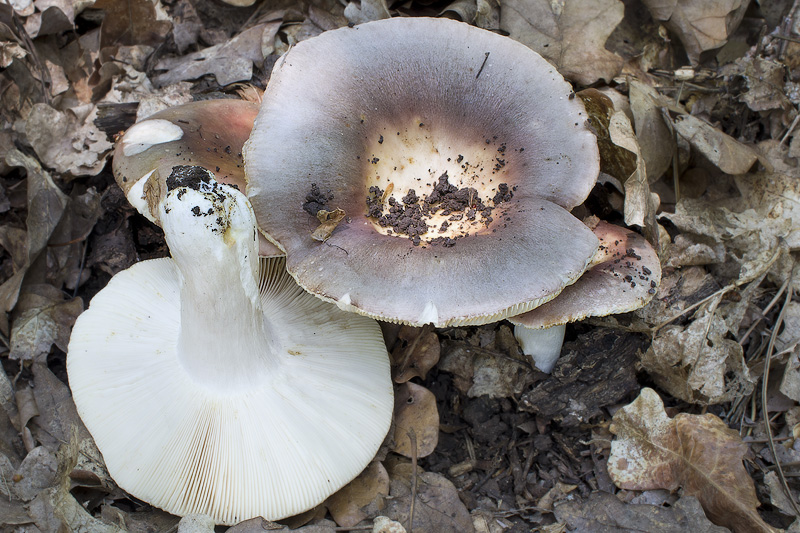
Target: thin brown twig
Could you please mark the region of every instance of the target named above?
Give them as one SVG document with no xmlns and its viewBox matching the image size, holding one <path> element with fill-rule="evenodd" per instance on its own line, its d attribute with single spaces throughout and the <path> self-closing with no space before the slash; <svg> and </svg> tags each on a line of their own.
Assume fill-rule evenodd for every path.
<svg viewBox="0 0 800 533">
<path fill-rule="evenodd" d="M 769 418 L 767 405 L 768 395 L 768 382 L 770 363 L 774 349 L 774 345 L 778 331 L 783 321 L 785 311 L 792 297 L 792 293 L 791 282 L 788 287 L 784 303 L 773 327 L 766 353 L 763 374 L 761 401 L 762 403 L 762 418 L 763 418 L 770 451 L 775 461 L 775 465 L 784 491 L 792 506 L 796 514 L 800 516 L 800 508 L 795 501 L 787 482 L 777 454 Z"/>
<path fill-rule="evenodd" d="M 411 445 L 412 472 L 411 485 L 411 500 L 409 512 L 409 519 L 407 529 L 407 533 L 413 533 L 413 525 L 417 487 L 417 442 L 415 433 L 412 427 L 407 432 Z"/>
</svg>

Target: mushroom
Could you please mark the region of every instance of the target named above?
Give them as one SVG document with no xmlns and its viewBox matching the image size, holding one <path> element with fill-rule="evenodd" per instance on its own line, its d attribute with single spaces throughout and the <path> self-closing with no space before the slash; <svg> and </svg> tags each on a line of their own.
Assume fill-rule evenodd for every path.
<svg viewBox="0 0 800 533">
<path fill-rule="evenodd" d="M 568 211 L 585 200 L 598 176 L 599 160 L 596 139 L 587 126 L 584 106 L 555 68 L 532 50 L 508 38 L 452 20 L 424 18 L 395 18 L 329 31 L 295 45 L 275 66 L 251 135 L 244 148 L 248 193 L 263 233 L 287 254 L 287 270 L 306 290 L 345 309 L 393 322 L 446 326 L 488 323 L 529 310 L 551 299 L 581 276 L 599 244 L 592 232 Z"/>
<path fill-rule="evenodd" d="M 514 333 L 524 353 L 532 357 L 537 368 L 549 374 L 559 357 L 567 323 L 593 316 L 601 316 L 632 311 L 643 306 L 652 299 L 656 292 L 661 276 L 660 262 L 654 248 L 640 235 L 630 230 L 590 217 L 587 223 L 600 241 L 599 249 L 586 273 L 575 283 L 565 288 L 558 297 L 529 312 L 508 319 L 515 325 Z"/>
<path fill-rule="evenodd" d="M 113 160 L 112 169 L 117 182 L 132 205 L 153 223 L 159 224 L 158 219 L 152 214 L 166 193 L 165 181 L 176 165 L 197 165 L 214 171 L 219 182 L 233 185 L 244 191 L 246 185 L 242 157 L 242 146 L 250 134 L 259 106 L 255 103 L 239 100 L 221 99 L 199 101 L 168 108 L 138 122 L 128 129 L 116 144 Z M 260 255 L 269 257 L 283 254 L 265 239 L 260 240 Z"/>
<path fill-rule="evenodd" d="M 140 262 L 113 277 L 74 324 L 67 359 L 68 378 L 79 414 L 93 436 L 116 483 L 136 497 L 177 515 L 206 514 L 219 524 L 233 524 L 252 517 L 283 518 L 311 508 L 354 478 L 372 459 L 390 426 L 393 404 L 388 355 L 376 321 L 343 311 L 306 293 L 286 274 L 283 258 L 258 259 L 255 217 L 245 195 L 232 187 L 215 183 L 212 173 L 196 167 L 177 167 L 166 181 L 168 191 L 157 210 L 172 257 Z"/>
</svg>

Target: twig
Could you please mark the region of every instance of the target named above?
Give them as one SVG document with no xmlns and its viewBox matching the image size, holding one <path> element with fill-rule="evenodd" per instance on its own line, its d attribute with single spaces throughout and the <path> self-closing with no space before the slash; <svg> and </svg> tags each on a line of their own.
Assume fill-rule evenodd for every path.
<svg viewBox="0 0 800 533">
<path fill-rule="evenodd" d="M 790 126 L 787 131 L 783 136 L 780 141 L 779 146 L 781 146 L 785 143 L 787 139 L 793 132 L 795 128 L 800 120 L 800 113 L 798 113 L 793 120 Z"/>
<path fill-rule="evenodd" d="M 770 451 L 775 461 L 775 465 L 784 491 L 791 504 L 796 515 L 800 515 L 800 508 L 795 501 L 787 483 L 786 478 L 777 455 L 768 413 L 767 403 L 768 397 L 768 381 L 771 358 L 774 350 L 774 345 L 778 331 L 783 321 L 785 311 L 792 297 L 792 290 L 790 285 L 785 297 L 783 306 L 772 329 L 764 364 L 761 399 L 762 405 L 762 418 L 763 418 Z"/>
<path fill-rule="evenodd" d="M 772 308 L 776 304 L 780 297 L 787 288 L 789 283 L 789 279 L 787 279 L 782 285 L 779 290 L 767 306 L 762 310 L 761 315 L 751 326 L 738 340 L 739 344 L 743 344 L 755 328 Z"/>
<path fill-rule="evenodd" d="M 413 525 L 415 505 L 417 489 L 417 442 L 415 433 L 412 427 L 407 432 L 411 446 L 412 471 L 411 488 L 411 500 L 409 514 L 409 519 L 407 529 L 408 533 L 413 533 Z"/>
<path fill-rule="evenodd" d="M 490 54 L 490 52 L 487 52 L 486 51 L 484 60 L 477 74 L 476 75 L 476 79 L 479 77 L 483 70 L 485 66 L 487 61 Z"/>
</svg>

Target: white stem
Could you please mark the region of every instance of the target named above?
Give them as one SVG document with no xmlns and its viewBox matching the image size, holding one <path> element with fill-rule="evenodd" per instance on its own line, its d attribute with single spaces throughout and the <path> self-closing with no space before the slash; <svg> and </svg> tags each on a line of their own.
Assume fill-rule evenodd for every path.
<svg viewBox="0 0 800 533">
<path fill-rule="evenodd" d="M 263 384 L 263 375 L 276 367 L 278 355 L 273 346 L 271 328 L 262 311 L 258 281 L 258 245 L 255 217 L 245 196 L 234 188 L 216 183 L 210 171 L 200 175 L 198 166 L 194 173 L 169 191 L 161 205 L 161 218 L 167 244 L 180 274 L 181 328 L 178 343 L 179 359 L 192 379 L 221 391 Z"/>
<path fill-rule="evenodd" d="M 531 356 L 536 367 L 541 371 L 549 374 L 553 368 L 560 355 L 565 333 L 566 325 L 555 326 L 541 329 L 532 329 L 519 325 L 515 325 L 514 334 L 522 349 L 525 354 Z"/>
</svg>

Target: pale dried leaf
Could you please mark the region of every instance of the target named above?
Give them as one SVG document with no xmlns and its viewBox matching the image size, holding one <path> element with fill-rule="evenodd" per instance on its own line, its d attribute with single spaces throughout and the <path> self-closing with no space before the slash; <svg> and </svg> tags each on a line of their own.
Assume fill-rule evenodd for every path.
<svg viewBox="0 0 800 533">
<path fill-rule="evenodd" d="M 711 523 L 705 515 L 697 499 L 692 496 L 684 496 L 671 506 L 667 507 L 657 505 L 624 503 L 613 495 L 603 492 L 593 492 L 587 501 L 582 502 L 574 500 L 560 503 L 555 506 L 555 515 L 558 520 L 567 524 L 570 530 L 585 533 L 638 532 L 679 533 L 689 532 L 696 533 L 724 533 L 730 530 Z"/>
<path fill-rule="evenodd" d="M 674 126 L 680 136 L 687 140 L 693 148 L 703 155 L 712 163 L 725 173 L 733 175 L 743 174 L 751 168 L 758 158 L 756 150 L 749 146 L 739 142 L 706 122 L 691 115 L 680 115 L 675 119 Z"/>
<path fill-rule="evenodd" d="M 156 3 L 149 0 L 97 0 L 92 7 L 104 10 L 105 14 L 101 28 L 101 48 L 123 45 L 142 45 L 159 46 L 173 25 L 167 20 L 159 20 Z"/>
<path fill-rule="evenodd" d="M 508 32 L 510 37 L 533 49 L 555 65 L 559 72 L 568 79 L 588 86 L 600 79 L 610 81 L 622 70 L 623 58 L 605 49 L 605 43 L 611 33 L 623 18 L 625 5 L 619 0 L 588 0 L 581 2 L 552 2 L 548 0 L 510 0 L 503 2 L 499 28 Z"/>
<path fill-rule="evenodd" d="M 749 3 L 747 0 L 643 0 L 644 4 L 648 7 L 654 19 L 664 22 L 666 27 L 678 35 L 686 50 L 688 56 L 692 64 L 696 65 L 702 52 L 720 47 L 726 43 L 729 36 L 738 25 Z"/>
<path fill-rule="evenodd" d="M 637 80 L 631 80 L 629 94 L 631 109 L 634 119 L 635 129 L 642 157 L 646 163 L 646 170 L 648 181 L 652 183 L 663 175 L 672 163 L 673 153 L 676 148 L 671 129 L 664 119 L 663 109 L 667 108 L 662 96 L 653 88 Z"/>
<path fill-rule="evenodd" d="M 0 68 L 7 68 L 16 59 L 21 59 L 25 57 L 27 53 L 19 44 L 10 42 L 0 42 Z"/>
<path fill-rule="evenodd" d="M 46 104 L 42 103 L 33 105 L 25 126 L 26 136 L 44 165 L 54 169 L 60 173 L 75 176 L 93 176 L 100 172 L 105 164 L 105 157 L 111 149 L 112 145 L 94 123 L 97 116 L 96 105 L 84 104 L 61 112 Z"/>
<path fill-rule="evenodd" d="M 57 460 L 54 454 L 42 446 L 38 446 L 29 452 L 14 474 L 12 489 L 16 497 L 24 501 L 29 501 L 33 499 L 43 490 L 53 486 L 57 483 Z"/>
<path fill-rule="evenodd" d="M 374 519 L 372 533 L 406 533 L 406 529 L 398 522 L 384 516 L 379 516 Z"/>
<path fill-rule="evenodd" d="M 733 400 L 752 391 L 755 383 L 744 360 L 743 348 L 734 340 L 726 338 L 731 329 L 738 328 L 743 306 L 720 305 L 713 314 L 708 308 L 703 308 L 687 326 L 671 325 L 663 328 L 657 332 L 650 347 L 642 356 L 641 364 L 657 383 L 671 394 L 688 402 L 704 404 L 715 404 Z M 723 294 L 719 294 L 711 306 L 719 304 Z"/>
<path fill-rule="evenodd" d="M 793 506 L 791 502 L 786 494 L 778 476 L 775 471 L 768 471 L 764 477 L 764 482 L 769 491 L 770 501 L 772 505 L 776 507 L 785 514 L 792 516 L 797 516 Z"/>
<path fill-rule="evenodd" d="M 66 352 L 72 326 L 77 318 L 83 311 L 83 301 L 79 298 L 74 298 L 66 301 L 52 301 L 40 307 L 26 310 L 14 320 L 11 335 L 11 349 L 9 357 L 16 360 L 45 362 L 53 344 L 57 345 L 62 351 Z"/>
<path fill-rule="evenodd" d="M 741 462 L 748 449 L 736 432 L 730 429 L 717 417 L 711 414 L 701 415 L 678 414 L 673 420 L 667 416 L 661 399 L 652 389 L 644 388 L 636 400 L 618 411 L 613 417 L 611 430 L 617 437 L 612 443 L 608 466 L 609 473 L 618 487 L 633 490 L 642 490 L 663 488 L 670 490 L 683 489 L 683 494 L 696 496 L 712 521 L 736 532 L 776 532 L 762 520 L 756 509 L 759 505 L 753 482 Z"/>
<path fill-rule="evenodd" d="M 252 77 L 253 63 L 261 63 L 264 59 L 262 51 L 262 40 L 265 32 L 273 34 L 274 24 L 262 23 L 246 30 L 224 43 L 212 46 L 185 56 L 161 59 L 156 65 L 156 70 L 165 70 L 166 72 L 155 77 L 156 84 L 162 86 L 198 78 L 208 74 L 214 75 L 218 84 L 224 86 L 239 81 L 249 81 Z"/>
<path fill-rule="evenodd" d="M 417 328 L 410 326 L 403 326 L 397 335 L 403 342 L 397 345 L 391 353 L 393 381 L 397 383 L 404 383 L 415 377 L 419 377 L 424 380 L 428 371 L 436 365 L 440 357 L 440 345 L 438 336 L 428 328 Z"/>
<path fill-rule="evenodd" d="M 348 2 L 344 10 L 344 15 L 351 24 L 359 24 L 371 21 L 385 19 L 390 17 L 386 0 L 361 0 L 358 2 Z"/>
<path fill-rule="evenodd" d="M 469 513 L 459 497 L 459 492 L 451 482 L 439 474 L 431 472 L 422 472 L 417 470 L 417 495 L 414 512 L 413 531 L 444 533 L 473 533 L 472 521 Z M 403 524 L 408 524 L 409 513 L 411 501 L 411 478 L 414 473 L 411 464 L 401 463 L 390 469 L 391 487 L 391 495 L 384 515 Z"/>
<path fill-rule="evenodd" d="M 416 442 L 416 456 L 419 458 L 428 456 L 433 452 L 438 442 L 439 426 L 439 417 L 435 396 L 426 388 L 411 382 L 407 382 L 398 386 L 395 395 L 394 421 L 395 425 L 392 451 L 410 458 L 414 452 L 409 432 L 413 431 Z"/>
<path fill-rule="evenodd" d="M 325 503 L 331 515 L 340 527 L 351 527 L 366 519 L 375 517 L 385 506 L 385 497 L 390 493 L 390 481 L 388 473 L 380 462 L 374 461 L 362 473 L 347 485 L 328 498 Z"/>
<path fill-rule="evenodd" d="M 36 160 L 15 149 L 3 153 L 3 147 L 0 145 L 0 158 L 4 158 L 7 165 L 11 167 L 20 167 L 25 169 L 27 173 L 27 202 L 28 212 L 26 221 L 27 231 L 27 256 L 22 267 L 0 286 L 0 304 L 6 311 L 10 311 L 16 304 L 21 284 L 28 269 L 45 247 L 49 239 L 60 219 L 66 207 L 68 199 L 54 183 L 50 174 L 44 171 Z"/>
</svg>

